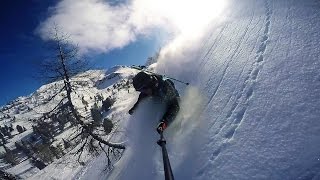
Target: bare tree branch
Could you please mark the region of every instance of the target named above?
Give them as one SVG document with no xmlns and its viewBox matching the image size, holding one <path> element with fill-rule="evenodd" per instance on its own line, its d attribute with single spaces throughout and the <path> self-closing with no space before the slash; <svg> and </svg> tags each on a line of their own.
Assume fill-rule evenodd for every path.
<svg viewBox="0 0 320 180">
<path fill-rule="evenodd" d="M 70 112 L 70 116 L 72 116 L 75 123 L 81 127 L 81 131 L 80 133 L 77 131 L 70 136 L 69 135 L 70 141 L 77 140 L 80 136 L 85 135 L 81 139 L 81 147 L 77 150 L 77 154 L 80 153 L 78 157 L 78 162 L 81 163 L 80 161 L 83 151 L 87 145 L 93 152 L 98 152 L 99 147 L 95 146 L 98 144 L 101 148 L 103 144 L 108 146 L 108 151 L 107 155 L 109 161 L 109 150 L 114 153 L 119 151 L 114 149 L 125 149 L 125 146 L 121 143 L 114 143 L 104 139 L 99 133 L 94 133 L 94 127 L 87 124 L 85 122 L 86 119 L 79 114 L 77 107 L 73 104 L 74 100 L 72 95 L 77 94 L 77 90 L 75 87 L 80 88 L 79 83 L 81 83 L 81 78 L 85 78 L 85 75 L 78 75 L 88 69 L 88 65 L 85 61 L 80 59 L 78 55 L 78 48 L 70 45 L 69 36 L 61 33 L 56 25 L 52 32 L 53 39 L 52 43 L 55 51 L 57 53 L 53 58 L 49 58 L 43 62 L 44 73 L 44 77 L 46 77 L 50 80 L 61 80 L 63 85 L 61 89 L 58 90 L 58 92 L 48 98 L 47 101 L 50 102 L 56 98 L 58 94 L 65 93 L 66 97 L 61 99 L 60 101 L 54 108 L 47 112 L 43 113 L 49 117 L 55 113 L 59 113 L 66 109 Z M 81 90 L 88 91 L 83 89 Z M 104 152 L 105 150 L 102 148 Z"/>
</svg>

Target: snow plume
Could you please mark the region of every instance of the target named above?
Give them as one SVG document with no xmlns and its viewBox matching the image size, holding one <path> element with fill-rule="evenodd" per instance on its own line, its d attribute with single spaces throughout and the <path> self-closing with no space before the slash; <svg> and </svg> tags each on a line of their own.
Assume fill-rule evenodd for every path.
<svg viewBox="0 0 320 180">
<path fill-rule="evenodd" d="M 190 20 L 190 23 L 187 22 L 183 25 L 178 23 L 180 31 L 162 48 L 155 68 L 157 72 L 165 74 L 190 83 L 196 83 L 194 77 L 197 73 L 195 68 L 201 59 L 201 54 L 199 54 L 199 50 L 201 50 L 210 37 L 212 29 L 220 29 L 223 24 L 227 19 L 229 12 L 225 10 L 227 10 L 228 1 L 211 1 L 207 3 L 200 4 L 203 6 L 199 11 L 195 8 L 193 12 L 190 7 L 190 13 L 185 17 L 192 17 L 185 20 Z M 208 8 L 212 8 L 213 7 L 212 11 L 208 10 Z M 224 12 L 222 15 L 222 10 Z M 197 7 L 197 5 L 193 6 Z"/>
<path fill-rule="evenodd" d="M 163 115 L 165 111 L 164 105 L 155 98 L 150 98 L 141 102 L 135 112 L 130 118 L 126 127 L 127 148 L 123 156 L 115 166 L 110 176 L 101 178 L 102 179 L 164 179 L 161 149 L 156 143 L 159 138 L 159 136 L 155 130 L 156 125 Z M 184 175 L 188 176 L 193 171 L 186 172 L 181 165 L 186 161 L 186 156 L 192 154 L 192 147 L 189 143 L 193 143 L 196 138 L 191 138 L 201 122 L 199 119 L 202 107 L 202 97 L 198 90 L 194 87 L 188 87 L 182 96 L 181 101 L 181 109 L 177 117 L 165 132 L 165 136 L 167 139 L 167 146 L 170 158 L 172 161 L 172 168 L 176 171 L 184 171 Z M 176 179 L 189 179 L 180 177 Z M 191 165 L 187 167 L 192 167 Z"/>
<path fill-rule="evenodd" d="M 196 87 L 191 86 L 187 88 L 182 96 L 180 104 L 180 111 L 174 122 L 169 126 L 165 134 L 167 139 L 167 147 L 170 155 L 171 164 L 174 170 L 177 179 L 190 179 L 192 176 L 193 168 L 195 168 L 195 153 L 201 141 L 196 135 L 202 123 L 200 116 L 204 106 L 203 107 L 204 98 Z M 188 164 L 188 166 L 184 165 Z"/>
<path fill-rule="evenodd" d="M 77 1 L 69 0 L 62 0 L 54 7 L 50 9 L 51 15 L 43 22 L 39 26 L 37 31 L 43 39 L 50 39 L 50 32 L 54 23 L 65 33 L 70 34 L 72 39 L 79 47 L 83 54 L 91 50 L 99 52 L 106 52 L 116 48 L 121 48 L 134 41 L 140 36 L 147 36 L 152 34 L 153 30 L 160 29 L 165 30 L 168 34 L 172 35 L 170 42 L 174 42 L 174 44 L 183 44 L 186 39 L 198 37 L 203 29 L 215 18 L 219 16 L 226 4 L 224 0 L 191 0 L 187 1 L 179 0 L 131 0 L 113 5 L 107 1 L 99 0 L 81 0 Z"/>
<path fill-rule="evenodd" d="M 156 177 L 163 177 L 160 173 L 162 169 L 162 159 L 159 153 L 159 148 L 156 142 L 159 138 L 157 133 L 155 130 L 156 125 L 163 115 L 164 113 L 164 108 L 163 104 L 153 98 L 149 98 L 141 102 L 135 112 L 130 118 L 126 129 L 126 135 L 128 138 L 127 143 L 127 147 L 126 151 L 123 156 L 120 160 L 116 165 L 112 173 L 109 177 L 105 177 L 104 179 L 128 179 L 129 176 L 131 180 L 132 179 L 156 179 Z M 152 173 L 144 168 L 140 167 L 145 167 L 151 170 L 155 170 Z"/>
</svg>

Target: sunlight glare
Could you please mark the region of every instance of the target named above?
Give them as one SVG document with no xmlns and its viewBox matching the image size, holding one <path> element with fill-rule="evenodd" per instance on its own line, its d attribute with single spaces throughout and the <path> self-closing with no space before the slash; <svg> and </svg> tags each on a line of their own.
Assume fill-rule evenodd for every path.
<svg viewBox="0 0 320 180">
<path fill-rule="evenodd" d="M 214 18 L 218 18 L 224 9 L 226 5 L 226 0 L 162 0 L 160 1 L 156 0 L 154 5 L 159 13 L 176 29 L 176 33 L 193 35 L 193 33 L 197 33 L 206 27 Z"/>
</svg>

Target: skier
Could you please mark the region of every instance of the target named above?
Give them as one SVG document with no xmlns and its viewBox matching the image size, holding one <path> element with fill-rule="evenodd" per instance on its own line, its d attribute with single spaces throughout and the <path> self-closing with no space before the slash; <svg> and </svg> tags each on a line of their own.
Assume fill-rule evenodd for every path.
<svg viewBox="0 0 320 180">
<path fill-rule="evenodd" d="M 180 99 L 178 91 L 176 90 L 173 82 L 169 79 L 163 80 L 163 76 L 154 74 L 148 74 L 142 71 L 133 78 L 133 85 L 136 91 L 140 92 L 139 98 L 132 108 L 129 110 L 129 114 L 132 115 L 140 102 L 147 97 L 157 97 L 166 105 L 166 109 L 165 113 L 158 123 L 157 128 L 157 132 L 160 134 L 165 130 L 168 125 L 170 125 L 175 118 L 180 108 L 179 103 Z"/>
</svg>

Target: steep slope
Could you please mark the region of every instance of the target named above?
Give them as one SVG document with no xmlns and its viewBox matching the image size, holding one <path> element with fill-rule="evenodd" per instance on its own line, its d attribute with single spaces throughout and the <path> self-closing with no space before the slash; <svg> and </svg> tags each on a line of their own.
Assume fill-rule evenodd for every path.
<svg viewBox="0 0 320 180">
<path fill-rule="evenodd" d="M 191 82 L 200 92 L 178 85 L 180 91 L 184 96 L 186 107 L 197 111 L 192 115 L 183 116 L 184 110 L 177 121 L 181 128 L 170 127 L 167 131 L 169 153 L 176 179 L 320 179 L 319 171 L 320 167 L 320 110 L 320 72 L 319 53 L 318 49 L 320 45 L 320 24 L 319 1 L 313 0 L 304 1 L 292 0 L 277 1 L 267 0 L 247 0 L 245 1 L 229 1 L 228 9 L 225 20 L 218 23 L 213 23 L 210 31 L 200 44 L 185 49 L 177 55 L 173 53 L 168 55 L 162 55 L 163 59 L 159 59 L 157 70 Z M 157 140 L 156 136 L 146 143 L 140 139 L 136 139 L 131 148 L 138 147 L 150 148 L 148 152 L 131 150 L 125 155 L 131 160 L 119 162 L 109 179 L 130 179 L 134 177 L 142 179 L 163 179 L 160 151 L 150 147 Z M 185 99 L 200 99 L 199 93 L 204 100 L 198 104 Z M 138 136 L 145 137 L 151 136 L 149 130 Z M 137 115 L 136 119 L 140 119 L 145 116 Z M 143 128 L 154 128 L 151 125 Z M 194 92 L 189 94 L 185 92 Z"/>
<path fill-rule="evenodd" d="M 192 169 L 191 173 L 179 177 L 193 177 L 192 179 L 288 179 L 319 177 L 319 170 L 320 124 L 319 120 L 320 114 L 318 108 L 320 104 L 319 95 L 319 51 L 319 33 L 316 29 L 320 28 L 319 1 L 246 1 L 231 7 L 235 10 L 231 13 L 232 21 L 223 22 L 220 29 L 215 29 L 210 38 L 206 43 L 200 63 L 197 67 L 200 74 L 197 83 L 206 94 L 207 99 L 205 108 L 202 115 L 200 130 L 195 134 L 204 140 L 195 147 L 202 147 L 192 151 L 196 153 L 197 164 Z M 190 160 L 183 164 L 194 164 Z"/>
</svg>

